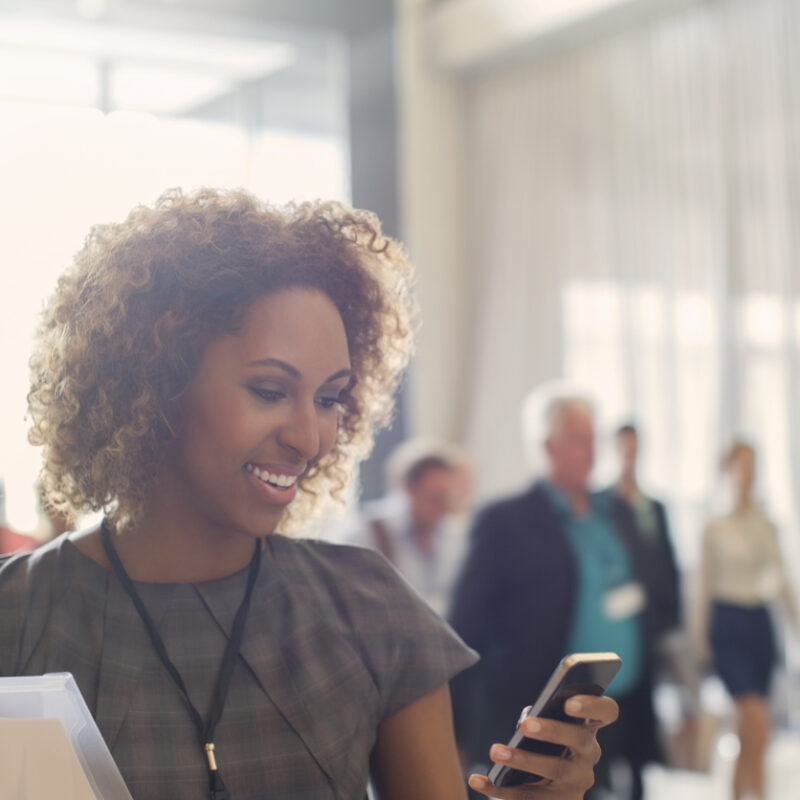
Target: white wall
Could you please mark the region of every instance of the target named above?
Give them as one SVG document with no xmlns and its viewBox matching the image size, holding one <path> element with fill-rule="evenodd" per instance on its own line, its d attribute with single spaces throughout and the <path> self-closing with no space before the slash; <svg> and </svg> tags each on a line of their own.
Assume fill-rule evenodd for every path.
<svg viewBox="0 0 800 800">
<path fill-rule="evenodd" d="M 465 360 L 470 328 L 468 310 L 472 282 L 467 266 L 467 242 L 465 232 L 465 153 L 464 89 L 458 76 L 438 70 L 431 61 L 426 43 L 426 2 L 422 0 L 397 0 L 397 54 L 398 60 L 401 197 L 401 234 L 416 266 L 423 321 L 410 382 L 409 431 L 413 434 L 437 436 L 453 440 L 461 440 L 466 419 L 462 401 L 467 384 L 468 365 Z"/>
</svg>

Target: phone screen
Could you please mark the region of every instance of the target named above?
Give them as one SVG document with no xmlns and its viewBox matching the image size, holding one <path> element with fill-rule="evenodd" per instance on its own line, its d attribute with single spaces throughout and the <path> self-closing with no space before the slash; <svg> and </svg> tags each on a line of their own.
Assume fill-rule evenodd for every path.
<svg viewBox="0 0 800 800">
<path fill-rule="evenodd" d="M 615 653 L 581 653 L 568 655 L 561 661 L 535 703 L 524 710 L 519 719 L 518 727 L 526 716 L 542 717 L 573 724 L 583 724 L 583 720 L 566 714 L 564 706 L 569 698 L 576 695 L 602 695 L 621 666 L 621 661 Z M 541 777 L 495 763 L 487 775 L 495 786 L 510 786 L 534 782 Z M 518 729 L 508 743 L 509 747 L 548 755 L 561 756 L 565 750 L 563 746 L 524 737 Z"/>
</svg>

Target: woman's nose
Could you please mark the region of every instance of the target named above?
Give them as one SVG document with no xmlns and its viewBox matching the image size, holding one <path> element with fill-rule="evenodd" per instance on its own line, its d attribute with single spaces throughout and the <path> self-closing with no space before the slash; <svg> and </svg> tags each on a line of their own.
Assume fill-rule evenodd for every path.
<svg viewBox="0 0 800 800">
<path fill-rule="evenodd" d="M 319 423 L 316 407 L 313 401 L 299 401 L 292 406 L 289 417 L 280 429 L 278 438 L 281 444 L 295 452 L 306 461 L 310 461 L 318 455 L 320 442 Z"/>
</svg>

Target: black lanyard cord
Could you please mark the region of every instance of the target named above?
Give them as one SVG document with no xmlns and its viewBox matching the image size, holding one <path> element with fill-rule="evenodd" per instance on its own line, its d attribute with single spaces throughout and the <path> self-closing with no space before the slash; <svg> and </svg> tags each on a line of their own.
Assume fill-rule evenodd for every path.
<svg viewBox="0 0 800 800">
<path fill-rule="evenodd" d="M 213 739 L 215 730 L 222 713 L 231 681 L 233 669 L 239 654 L 253 589 L 259 572 L 261 557 L 261 541 L 256 541 L 254 552 L 250 562 L 245 593 L 236 613 L 229 638 L 224 653 L 208 717 L 205 724 L 189 696 L 183 679 L 168 655 L 163 641 L 136 588 L 125 570 L 113 545 L 106 518 L 101 522 L 101 538 L 106 554 L 117 577 L 133 603 L 148 632 L 154 648 L 160 660 L 181 693 L 190 711 L 208 763 L 211 800 L 229 800 L 230 796 L 217 769 Z"/>
</svg>

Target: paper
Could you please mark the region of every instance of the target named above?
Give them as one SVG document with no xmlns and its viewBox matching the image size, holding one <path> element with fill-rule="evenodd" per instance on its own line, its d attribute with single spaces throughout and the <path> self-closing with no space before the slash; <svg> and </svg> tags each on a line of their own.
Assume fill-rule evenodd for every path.
<svg viewBox="0 0 800 800">
<path fill-rule="evenodd" d="M 133 800 L 104 740 L 71 674 L 67 673 L 49 673 L 44 675 L 0 677 L 0 721 L 59 720 L 93 793 L 93 800 Z M 0 770 L 5 769 L 6 754 L 4 750 L 0 761 Z M 62 795 L 45 795 L 46 800 L 61 800 Z M 13 797 L 18 796 L 2 793 L 0 800 Z M 8 741 L 7 734 L 2 741 Z"/>
<path fill-rule="evenodd" d="M 68 738 L 62 722 L 58 719 L 22 719 L 0 718 L 0 750 L 3 767 L 0 771 L 0 797 L 24 800 L 97 800 Z"/>
</svg>

